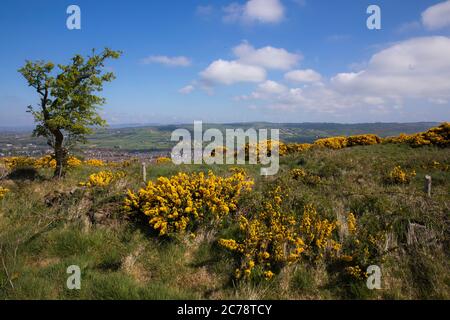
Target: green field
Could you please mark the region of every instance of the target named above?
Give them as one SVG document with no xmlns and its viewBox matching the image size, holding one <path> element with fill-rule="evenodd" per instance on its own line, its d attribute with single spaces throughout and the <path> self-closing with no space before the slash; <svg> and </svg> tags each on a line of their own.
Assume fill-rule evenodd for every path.
<svg viewBox="0 0 450 320">
<path fill-rule="evenodd" d="M 438 123 L 420 122 L 422 123 L 389 123 L 355 124 L 311 123 L 289 124 L 263 123 L 205 124 L 204 129 L 212 127 L 222 130 L 239 128 L 246 129 L 250 128 L 261 129 L 280 129 L 280 139 L 286 142 L 310 143 L 322 137 L 373 133 L 383 137 L 396 136 L 401 133 L 410 134 L 425 131 Z M 185 128 L 192 131 L 193 125 L 168 125 L 97 129 L 93 135 L 88 136 L 88 143 L 80 148 L 87 149 L 109 149 L 125 151 L 168 151 L 175 143 L 170 141 L 171 133 L 178 128 Z M 10 132 L 0 129 L 0 152 L 7 152 L 6 144 L 12 144 L 17 147 L 29 149 L 27 144 L 35 144 L 38 148 L 47 149 L 46 141 L 42 138 L 33 138 L 30 132 Z"/>
</svg>

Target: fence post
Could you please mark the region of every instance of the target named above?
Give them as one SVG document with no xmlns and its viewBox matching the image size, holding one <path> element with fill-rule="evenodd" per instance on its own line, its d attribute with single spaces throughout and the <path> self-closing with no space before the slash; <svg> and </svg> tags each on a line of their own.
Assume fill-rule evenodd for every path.
<svg viewBox="0 0 450 320">
<path fill-rule="evenodd" d="M 143 181 L 145 184 L 147 179 L 146 176 L 147 172 L 146 171 L 146 163 L 144 162 L 142 162 L 142 173 Z"/>
<path fill-rule="evenodd" d="M 431 197 L 431 195 L 432 179 L 430 175 L 426 175 L 425 178 L 425 186 L 424 191 L 427 193 L 428 197 Z"/>
</svg>

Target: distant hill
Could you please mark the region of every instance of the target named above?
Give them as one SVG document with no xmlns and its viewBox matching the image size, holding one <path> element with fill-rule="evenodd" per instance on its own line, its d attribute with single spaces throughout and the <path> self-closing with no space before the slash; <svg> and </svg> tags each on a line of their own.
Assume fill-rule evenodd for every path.
<svg viewBox="0 0 450 320">
<path fill-rule="evenodd" d="M 319 138 L 343 135 L 353 135 L 371 133 L 384 137 L 397 135 L 401 133 L 411 134 L 424 131 L 439 124 L 434 122 L 402 123 L 371 123 L 349 124 L 327 123 L 279 123 L 253 122 L 251 123 L 207 124 L 202 125 L 204 129 L 213 127 L 220 130 L 241 128 L 246 129 L 250 128 L 261 129 L 280 129 L 280 137 L 282 141 L 305 143 L 312 142 Z M 168 150 L 174 145 L 170 140 L 171 132 L 178 128 L 184 128 L 193 131 L 193 124 L 181 124 L 179 125 L 147 125 L 143 126 L 133 125 L 123 127 L 117 126 L 96 130 L 94 134 L 89 136 L 88 144 L 82 148 L 113 149 L 127 151 L 163 151 Z M 31 137 L 31 131 L 20 128 L 14 130 L 10 128 L 4 129 L 0 128 L 0 152 L 5 149 L 7 144 L 13 144 L 15 148 L 25 147 L 31 143 L 39 147 L 46 147 L 45 140 Z"/>
<path fill-rule="evenodd" d="M 273 123 L 255 122 L 253 123 L 206 124 L 202 125 L 204 129 L 211 128 L 216 128 L 220 130 L 241 128 L 246 129 L 250 128 L 261 129 L 265 128 L 270 129 L 280 129 L 280 139 L 286 142 L 296 142 L 303 143 L 312 142 L 319 138 L 332 136 L 347 135 L 353 135 L 371 133 L 376 134 L 382 137 L 393 136 L 402 133 L 410 134 L 424 131 L 439 124 L 434 122 L 406 123 L 373 123 L 351 124 L 323 123 Z M 172 131 L 178 128 L 183 128 L 193 131 L 193 124 L 186 124 L 184 125 L 167 125 L 135 127 L 112 129 L 113 128 L 98 130 L 94 135 L 89 138 L 89 144 L 101 148 L 117 148 L 127 150 L 167 150 L 172 145 L 170 138 Z"/>
</svg>

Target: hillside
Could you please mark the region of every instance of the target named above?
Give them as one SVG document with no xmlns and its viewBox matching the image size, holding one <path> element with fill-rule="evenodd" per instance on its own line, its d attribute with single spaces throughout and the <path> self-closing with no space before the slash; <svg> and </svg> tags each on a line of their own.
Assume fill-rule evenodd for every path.
<svg viewBox="0 0 450 320">
<path fill-rule="evenodd" d="M 300 143 L 310 143 L 321 137 L 326 137 L 344 135 L 344 136 L 370 133 L 377 134 L 382 137 L 399 135 L 400 133 L 411 134 L 424 131 L 437 125 L 437 123 L 422 122 L 418 123 L 380 123 L 356 124 L 310 123 L 287 124 L 269 123 L 261 123 L 205 124 L 203 128 L 213 127 L 221 130 L 239 128 L 245 129 L 252 128 L 280 129 L 280 139 L 285 142 Z M 110 150 L 120 152 L 168 152 L 173 145 L 170 139 L 171 133 L 178 128 L 186 128 L 192 131 L 193 125 L 160 125 L 125 127 L 114 127 L 96 130 L 94 134 L 88 137 L 88 144 L 81 146 L 82 150 Z M 12 131 L 6 128 L 0 129 L 0 156 L 23 155 L 33 156 L 45 154 L 48 150 L 45 139 L 31 137 L 31 130 L 18 130 Z"/>
<path fill-rule="evenodd" d="M 224 192 L 214 187 L 223 183 L 220 177 L 234 177 L 224 190 L 244 185 L 245 181 L 254 180 L 252 191 L 243 189 L 240 198 L 230 194 L 227 203 L 210 202 L 207 197 L 201 208 L 213 206 L 222 217 L 217 221 L 209 211 L 200 211 L 205 217 L 185 226 L 172 224 L 179 218 L 173 216 L 168 225 L 133 210 L 124 210 L 127 190 L 137 191 L 142 186 L 139 163 L 110 164 L 99 167 L 93 163 L 75 166 L 63 181 L 52 181 L 50 168 L 36 171 L 22 170 L 0 182 L 1 186 L 9 190 L 0 201 L 0 247 L 3 267 L 0 273 L 0 299 L 357 299 L 450 299 L 450 224 L 450 149 L 432 146 L 412 147 L 406 144 L 378 144 L 340 149 L 315 148 L 281 157 L 281 171 L 274 177 L 264 178 L 259 175 L 258 166 L 240 166 L 247 172 L 231 171 L 229 166 L 175 166 L 169 163 L 153 163 L 148 169 L 148 179 L 154 181 L 161 176 L 170 178 L 180 172 L 214 172 L 214 183 L 208 185 L 212 192 Z M 370 265 L 380 266 L 382 273 L 380 290 L 369 290 L 366 286 L 365 268 Z M 82 271 L 81 290 L 70 291 L 66 288 L 67 268 L 71 265 L 79 265 Z M 433 183 L 431 198 L 423 191 L 425 174 L 431 175 Z M 89 175 L 100 171 L 112 172 L 111 180 Z M 195 183 L 197 176 L 187 176 L 176 183 Z M 256 242 L 263 246 L 269 238 L 272 244 L 261 251 L 253 246 Z M 185 205 L 186 213 L 196 209 L 196 203 Z M 182 201 L 187 188 L 182 187 L 178 192 Z M 302 241 L 293 233 L 296 228 L 301 231 Z M 262 237 L 267 227 L 272 235 Z M 159 188 L 169 181 L 161 180 Z"/>
</svg>

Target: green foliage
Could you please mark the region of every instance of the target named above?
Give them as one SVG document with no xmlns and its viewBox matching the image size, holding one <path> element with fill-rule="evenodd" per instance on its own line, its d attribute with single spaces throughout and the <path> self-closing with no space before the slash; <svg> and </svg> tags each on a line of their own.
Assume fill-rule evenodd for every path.
<svg viewBox="0 0 450 320">
<path fill-rule="evenodd" d="M 27 61 L 24 67 L 18 70 L 26 80 L 29 86 L 35 89 L 41 101 L 38 107 L 29 106 L 28 111 L 35 117 L 36 127 L 33 133 L 38 137 L 45 137 L 49 145 L 54 148 L 57 165 L 55 173 L 65 168 L 68 149 L 78 142 L 85 142 L 87 134 L 92 133 L 92 126 L 105 126 L 106 122 L 98 115 L 98 107 L 105 103 L 105 99 L 97 95 L 103 88 L 103 83 L 112 81 L 115 75 L 111 72 L 103 72 L 106 59 L 118 59 L 122 52 L 106 49 L 98 55 L 93 49 L 92 55 L 86 58 L 76 54 L 68 65 L 58 64 L 59 71 L 55 73 L 55 66 L 52 62 L 38 61 Z"/>
</svg>

